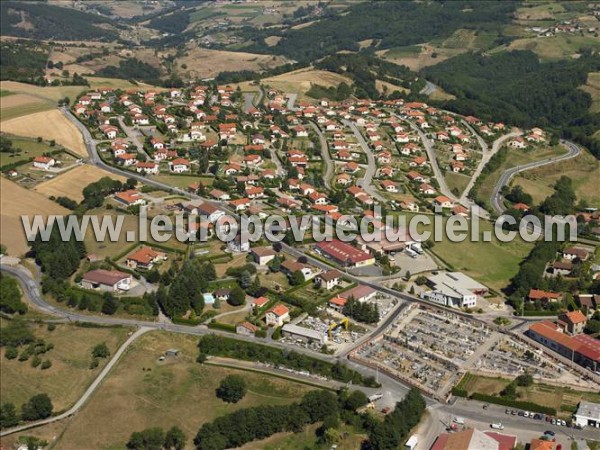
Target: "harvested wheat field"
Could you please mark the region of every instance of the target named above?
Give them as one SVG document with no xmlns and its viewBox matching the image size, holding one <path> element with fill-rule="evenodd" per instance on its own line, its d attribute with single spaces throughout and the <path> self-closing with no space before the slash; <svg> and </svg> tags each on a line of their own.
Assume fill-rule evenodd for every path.
<svg viewBox="0 0 600 450">
<path fill-rule="evenodd" d="M 7 120 L 0 123 L 0 131 L 16 135 L 35 138 L 40 136 L 46 140 L 54 140 L 59 144 L 82 156 L 87 156 L 87 151 L 81 134 L 77 128 L 59 111 L 55 109 L 53 110 L 40 112 Z"/>
<path fill-rule="evenodd" d="M 176 63 L 180 68 L 183 63 L 187 66 L 186 72 L 191 75 L 202 78 L 207 78 L 216 76 L 219 72 L 226 71 L 234 71 L 247 70 L 258 71 L 278 66 L 286 63 L 285 58 L 277 56 L 263 55 L 250 53 L 215 50 L 200 48 L 192 48 L 187 51 L 187 56 L 177 59 Z"/>
<path fill-rule="evenodd" d="M 67 96 L 73 99 L 87 90 L 87 86 L 50 86 L 44 87 L 13 81 L 1 81 L 0 87 L 15 93 L 16 94 L 26 94 L 38 97 L 43 100 L 47 100 L 53 103 L 57 102 L 58 100 Z"/>
<path fill-rule="evenodd" d="M 83 189 L 88 185 L 104 177 L 108 176 L 111 178 L 125 181 L 125 177 L 116 176 L 94 166 L 86 165 L 81 165 L 58 176 L 50 180 L 40 183 L 33 189 L 47 197 L 53 196 L 57 197 L 64 196 L 79 202 L 83 199 Z"/>
<path fill-rule="evenodd" d="M 6 246 L 9 255 L 17 256 L 22 255 L 27 252 L 29 248 L 23 228 L 20 215 L 28 215 L 39 214 L 45 217 L 50 214 L 64 215 L 70 212 L 61 206 L 38 193 L 28 190 L 17 184 L 4 178 L 0 178 L 0 190 L 2 194 L 0 197 L 0 242 Z"/>
<path fill-rule="evenodd" d="M 54 108 L 54 104 L 46 100 L 26 94 L 17 93 L 2 98 L 0 105 L 0 120 L 7 120 L 26 115 Z"/>
<path fill-rule="evenodd" d="M 320 70 L 302 69 L 290 72 L 280 75 L 264 79 L 263 82 L 272 87 L 280 90 L 286 93 L 295 92 L 299 94 L 299 99 L 302 100 L 306 99 L 305 94 L 311 87 L 314 84 L 326 87 L 337 87 L 342 81 L 351 86 L 352 82 L 349 78 L 332 72 Z"/>
</svg>

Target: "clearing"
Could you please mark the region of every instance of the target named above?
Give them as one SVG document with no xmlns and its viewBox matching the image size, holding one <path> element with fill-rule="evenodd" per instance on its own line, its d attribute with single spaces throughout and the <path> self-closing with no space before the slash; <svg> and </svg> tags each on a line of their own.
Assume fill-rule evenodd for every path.
<svg viewBox="0 0 600 450">
<path fill-rule="evenodd" d="M 295 401 L 311 388 L 303 384 L 255 373 L 199 364 L 196 362 L 198 337 L 160 332 L 151 332 L 144 335 L 132 344 L 127 353 L 81 411 L 68 422 L 68 426 L 62 435 L 55 430 L 45 427 L 35 430 L 37 435 L 41 435 L 48 439 L 58 434 L 58 446 L 63 449 L 98 448 L 122 448 L 133 431 L 157 426 L 167 429 L 174 425 L 180 426 L 190 441 L 202 424 L 224 414 L 243 408 L 267 404 L 285 404 Z M 215 390 L 223 377 L 233 373 L 241 373 L 248 383 L 248 393 L 238 404 L 227 404 L 216 397 Z M 159 362 L 157 358 L 170 348 L 181 350 L 178 357 L 168 357 L 165 361 Z"/>
<path fill-rule="evenodd" d="M 600 180 L 600 162 L 585 150 L 578 157 L 561 162 L 557 164 L 552 164 L 527 171 L 520 174 L 515 177 L 513 183 L 522 186 L 524 190 L 532 196 L 536 202 L 541 202 L 549 195 L 553 193 L 553 186 L 561 176 L 568 176 L 572 181 L 578 200 L 584 199 L 588 202 L 590 206 L 600 207 L 600 193 L 598 187 L 598 180 Z"/>
<path fill-rule="evenodd" d="M 600 50 L 600 40 L 591 36 L 578 36 L 574 35 L 558 34 L 558 35 L 546 37 L 539 37 L 520 39 L 513 41 L 508 47 L 509 50 L 530 50 L 537 54 L 543 61 L 555 61 L 574 57 L 579 52 L 581 48 L 590 48 L 596 51 Z"/>
<path fill-rule="evenodd" d="M 600 111 L 600 72 L 593 72 L 588 74 L 587 83 L 579 88 L 591 95 L 592 99 L 592 104 L 589 111 L 595 113 Z"/>
<path fill-rule="evenodd" d="M 57 324 L 55 331 L 49 331 L 46 324 L 29 323 L 36 337 L 54 345 L 53 349 L 39 357 L 43 360 L 49 359 L 53 364 L 49 369 L 43 370 L 31 366 L 31 360 L 21 362 L 17 359 L 9 360 L 4 357 L 5 348 L 1 349 L 0 394 L 1 402 L 13 402 L 19 411 L 21 405 L 34 395 L 40 393 L 48 393 L 53 403 L 55 411 L 65 410 L 72 406 L 102 369 L 107 360 L 102 358 L 98 367 L 94 369 L 89 368 L 92 359 L 91 351 L 95 345 L 105 342 L 112 354 L 126 338 L 129 329 L 124 327 L 85 327 L 69 324 Z M 6 326 L 9 322 L 3 319 L 0 322 L 0 330 Z M 22 346 L 18 349 L 21 351 L 26 347 Z"/>
<path fill-rule="evenodd" d="M 31 217 L 35 214 L 41 215 L 45 218 L 51 214 L 63 215 L 71 213 L 66 209 L 42 195 L 24 188 L 17 184 L 2 177 L 0 180 L 0 190 L 2 194 L 0 197 L 0 242 L 7 246 L 9 255 L 18 256 L 24 254 L 30 249 L 24 232 L 20 216 L 27 215 Z"/>
<path fill-rule="evenodd" d="M 81 134 L 74 124 L 69 121 L 59 110 L 55 109 L 47 111 L 39 112 L 1 122 L 0 127 L 2 132 L 34 138 L 41 137 L 46 140 L 54 140 L 59 144 L 65 147 L 83 157 L 87 156 L 87 151 Z"/>
<path fill-rule="evenodd" d="M 62 196 L 68 197 L 78 202 L 83 201 L 83 189 L 92 183 L 106 176 L 122 181 L 126 181 L 124 177 L 118 176 L 107 172 L 94 166 L 84 164 L 61 174 L 55 178 L 41 183 L 36 186 L 34 190 L 48 197 L 53 196 L 57 197 Z"/>
</svg>

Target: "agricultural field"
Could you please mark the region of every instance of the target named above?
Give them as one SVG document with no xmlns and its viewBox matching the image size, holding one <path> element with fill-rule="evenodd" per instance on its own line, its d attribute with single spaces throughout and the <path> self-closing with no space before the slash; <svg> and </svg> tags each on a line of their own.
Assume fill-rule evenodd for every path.
<svg viewBox="0 0 600 450">
<path fill-rule="evenodd" d="M 249 70 L 258 71 L 278 66 L 287 63 L 284 58 L 277 56 L 262 55 L 250 53 L 207 49 L 205 48 L 194 47 L 187 50 L 185 56 L 176 59 L 175 64 L 182 71 L 194 78 L 208 78 L 216 76 L 220 71 L 232 71 Z M 181 68 L 182 64 L 186 65 L 187 69 Z"/>
<path fill-rule="evenodd" d="M 31 323 L 30 326 L 36 338 L 41 339 L 53 344 L 54 348 L 41 356 L 42 360 L 49 359 L 53 365 L 47 370 L 31 367 L 31 361 L 8 360 L 4 356 L 6 349 L 1 348 L 0 394 L 1 402 L 12 402 L 19 410 L 21 404 L 25 402 L 32 396 L 39 393 L 48 393 L 53 403 L 55 411 L 65 410 L 72 406 L 100 371 L 106 360 L 100 360 L 100 365 L 94 369 L 89 368 L 92 359 L 91 351 L 95 345 L 105 342 L 112 355 L 125 340 L 130 329 L 123 327 L 82 327 L 70 324 L 57 324 L 53 331 L 49 331 L 47 325 Z M 10 322 L 0 318 L 0 331 Z"/>
<path fill-rule="evenodd" d="M 544 37 L 537 37 L 514 40 L 508 47 L 509 50 L 530 50 L 534 52 L 544 61 L 554 61 L 572 57 L 578 53 L 581 48 L 588 47 L 596 50 L 600 50 L 600 39 L 594 37 L 590 35 L 583 36 L 559 34 L 554 36 Z"/>
<path fill-rule="evenodd" d="M 520 401 L 526 401 L 554 408 L 563 416 L 570 416 L 570 412 L 574 411 L 580 400 L 584 399 L 588 401 L 596 402 L 600 401 L 600 394 L 593 392 L 588 392 L 576 391 L 564 386 L 557 386 L 535 383 L 531 386 L 527 387 L 518 387 L 517 391 Z M 498 394 L 512 380 L 501 378 L 495 378 L 477 375 L 469 373 L 459 382 L 458 387 L 465 390 L 470 393 L 478 392 L 493 395 Z"/>
<path fill-rule="evenodd" d="M 2 101 L 0 107 L 0 119 L 4 121 L 18 117 L 46 110 L 53 109 L 54 105 L 48 101 L 26 94 L 13 94 L 6 96 L 2 96 Z M 11 91 L 2 91 L 6 93 Z"/>
<path fill-rule="evenodd" d="M 34 138 L 41 137 L 46 140 L 54 140 L 59 144 L 65 147 L 83 157 L 87 156 L 87 151 L 81 134 L 74 124 L 69 121 L 59 110 L 53 109 L 7 120 L 2 122 L 0 126 L 2 132 Z"/>
<path fill-rule="evenodd" d="M 401 65 L 405 65 L 412 70 L 416 71 L 426 67 L 434 65 L 465 52 L 467 48 L 445 48 L 427 44 L 404 47 L 398 47 L 387 50 L 382 50 L 376 51 L 376 54 L 386 60 Z"/>
<path fill-rule="evenodd" d="M 41 428 L 35 431 L 50 440 L 55 435 L 59 436 L 58 447 L 65 449 L 96 448 L 123 448 L 132 431 L 158 426 L 167 429 L 174 425 L 179 426 L 191 441 L 201 424 L 237 409 L 265 404 L 285 404 L 295 401 L 311 388 L 305 385 L 278 378 L 269 378 L 264 375 L 196 363 L 197 349 L 197 337 L 159 332 L 152 332 L 144 335 L 132 344 L 126 355 L 79 413 L 70 422 L 62 435 L 51 429 Z M 242 373 L 248 384 L 248 393 L 238 404 L 227 404 L 215 397 L 215 390 L 223 377 L 233 373 Z M 161 363 L 157 358 L 170 348 L 181 350 L 179 357 L 169 357 Z M 120 414 L 113 414 L 118 409 Z"/>
<path fill-rule="evenodd" d="M 1 176 L 0 181 L 0 190 L 2 194 L 0 197 L 0 242 L 7 246 L 8 254 L 15 256 L 21 255 L 27 252 L 29 248 L 23 228 L 20 215 L 26 215 L 32 216 L 38 214 L 44 217 L 44 218 L 51 214 L 63 215 L 69 214 L 69 210 L 48 199 L 41 194 L 28 190 L 13 182 Z"/>
<path fill-rule="evenodd" d="M 338 85 L 342 82 L 352 85 L 352 80 L 342 75 L 331 72 L 321 70 L 305 69 L 298 70 L 275 76 L 263 79 L 263 83 L 287 93 L 298 93 L 302 99 L 305 93 L 310 89 L 313 84 L 317 84 L 326 87 L 333 87 Z"/>
<path fill-rule="evenodd" d="M 600 178 L 600 162 L 586 151 L 577 157 L 566 161 L 537 168 L 522 173 L 515 177 L 513 184 L 518 184 L 538 202 L 542 201 L 553 192 L 553 186 L 560 177 L 564 175 L 571 178 L 578 200 L 585 199 L 591 206 L 600 207 L 600 193 L 598 189 L 598 181 Z"/>
<path fill-rule="evenodd" d="M 78 202 L 83 201 L 83 189 L 90 184 L 104 177 L 109 176 L 113 179 L 125 181 L 124 177 L 108 173 L 96 167 L 85 164 L 79 166 L 60 175 L 53 179 L 41 183 L 36 186 L 34 190 L 48 197 L 52 196 L 56 197 L 63 196 L 68 197 Z"/>
<path fill-rule="evenodd" d="M 89 89 L 87 86 L 68 86 L 44 87 L 28 84 L 12 81 L 2 81 L 0 84 L 1 89 L 5 89 L 17 94 L 27 94 L 50 102 L 54 104 L 64 97 L 68 97 L 72 99 L 76 97 L 81 93 Z"/>
</svg>

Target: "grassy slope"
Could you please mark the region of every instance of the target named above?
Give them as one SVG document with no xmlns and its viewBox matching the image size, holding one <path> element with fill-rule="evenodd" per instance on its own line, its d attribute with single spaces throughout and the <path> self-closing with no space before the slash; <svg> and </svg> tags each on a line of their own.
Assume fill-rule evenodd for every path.
<svg viewBox="0 0 600 450">
<path fill-rule="evenodd" d="M 52 332 L 48 331 L 46 326 L 41 324 L 32 325 L 36 337 L 54 344 L 54 349 L 40 356 L 42 360 L 49 359 L 52 363 L 52 367 L 46 370 L 31 367 L 31 360 L 23 362 L 4 358 L 4 349 L 0 350 L 0 375 L 1 379 L 0 388 L 1 402 L 13 402 L 20 410 L 20 405 L 26 401 L 32 396 L 39 393 L 47 393 L 53 402 L 55 411 L 68 409 L 79 397 L 98 374 L 104 362 L 97 368 L 90 371 L 91 351 L 94 346 L 105 341 L 112 354 L 125 339 L 127 328 L 83 328 L 72 325 L 61 324 Z M 6 326 L 6 320 L 0 320 L 0 327 Z"/>
<path fill-rule="evenodd" d="M 277 378 L 269 378 L 259 374 L 240 372 L 248 382 L 248 394 L 237 404 L 229 405 L 216 398 L 215 391 L 222 377 L 238 371 L 218 367 L 202 366 L 195 362 L 197 338 L 190 336 L 154 332 L 145 335 L 133 344 L 125 359 L 121 361 L 90 401 L 74 419 L 59 440 L 59 447 L 65 449 L 88 448 L 122 448 L 132 431 L 154 426 L 166 428 L 176 425 L 183 429 L 190 441 L 202 424 L 224 414 L 242 408 L 264 404 L 286 404 L 296 400 L 312 388 Z M 182 352 L 177 359 L 170 359 L 159 363 L 157 359 L 167 348 L 177 348 Z"/>
</svg>

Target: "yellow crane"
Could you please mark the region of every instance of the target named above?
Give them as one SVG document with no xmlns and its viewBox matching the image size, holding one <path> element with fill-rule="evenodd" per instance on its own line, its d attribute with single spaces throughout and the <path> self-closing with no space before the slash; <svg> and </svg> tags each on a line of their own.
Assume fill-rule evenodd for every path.
<svg viewBox="0 0 600 450">
<path fill-rule="evenodd" d="M 349 328 L 349 319 L 345 317 L 338 322 L 334 322 L 336 321 L 331 322 L 328 329 L 328 336 L 331 338 L 333 332 L 340 327 L 341 327 L 342 325 L 347 332 Z"/>
</svg>

